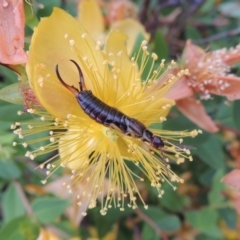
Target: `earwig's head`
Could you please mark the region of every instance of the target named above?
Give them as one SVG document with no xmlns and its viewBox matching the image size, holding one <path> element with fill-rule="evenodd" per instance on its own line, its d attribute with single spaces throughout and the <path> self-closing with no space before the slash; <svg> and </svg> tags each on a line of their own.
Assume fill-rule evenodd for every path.
<svg viewBox="0 0 240 240">
<path fill-rule="evenodd" d="M 151 142 L 151 144 L 154 148 L 159 149 L 163 147 L 164 147 L 164 141 L 158 136 L 153 135 Z"/>
</svg>

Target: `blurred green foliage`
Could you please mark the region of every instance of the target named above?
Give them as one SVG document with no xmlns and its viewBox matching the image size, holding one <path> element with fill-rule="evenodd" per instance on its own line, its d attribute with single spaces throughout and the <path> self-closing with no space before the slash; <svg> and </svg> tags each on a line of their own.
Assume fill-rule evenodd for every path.
<svg viewBox="0 0 240 240">
<path fill-rule="evenodd" d="M 74 226 L 64 212 L 70 203 L 50 194 L 41 195 L 36 192 L 27 191 L 25 186 L 30 185 L 41 186 L 42 172 L 34 169 L 38 166 L 25 157 L 25 151 L 22 146 L 12 147 L 15 136 L 10 129 L 12 123 L 26 120 L 29 116 L 17 116 L 17 110 L 23 110 L 23 106 L 0 101 L 0 176 L 1 220 L 0 239 L 9 240 L 30 240 L 37 239 L 41 227 L 48 225 L 60 229 L 63 233 L 61 239 L 69 239 L 75 237 L 86 239 L 92 235 L 91 227 L 96 230 L 100 239 L 113 230 L 113 226 L 117 226 L 116 234 L 113 239 L 142 239 L 146 240 L 169 239 L 237 239 L 239 228 L 239 218 L 229 199 L 223 193 L 225 189 L 220 179 L 230 170 L 234 162 L 228 147 L 231 143 L 231 139 L 225 137 L 227 133 L 235 134 L 235 140 L 239 143 L 240 117 L 240 100 L 225 105 L 225 98 L 216 97 L 204 102 L 206 109 L 216 122 L 227 127 L 215 135 L 206 132 L 194 139 L 186 140 L 185 144 L 195 147 L 193 154 L 194 161 L 171 167 L 179 176 L 190 175 L 183 186 L 179 186 L 180 191 L 175 190 L 168 184 L 164 184 L 165 193 L 162 199 L 157 199 L 157 193 L 153 192 L 150 186 L 146 186 L 147 195 L 146 200 L 149 206 L 147 210 L 141 207 L 135 211 L 126 207 L 124 212 L 112 208 L 105 217 L 101 216 L 98 208 L 89 211 L 80 226 Z M 204 1 L 198 6 L 199 1 L 177 1 L 172 6 L 169 1 L 151 1 L 147 9 L 143 9 L 146 1 L 133 1 L 138 8 L 143 22 L 151 34 L 150 48 L 159 55 L 159 62 L 162 58 L 169 59 L 178 59 L 182 52 L 185 41 L 190 38 L 204 47 L 212 50 L 224 47 L 232 47 L 239 43 L 239 34 L 230 36 L 226 32 L 237 29 L 240 21 L 240 5 L 238 0 L 226 1 Z M 37 25 L 41 17 L 49 16 L 54 6 L 63 7 L 76 17 L 77 12 L 74 1 L 46 0 L 40 0 L 31 7 L 27 3 L 25 8 L 26 16 L 26 40 L 31 37 L 32 29 Z M 199 128 L 174 108 L 171 113 L 178 117 L 171 118 L 163 124 L 163 128 L 174 130 L 191 130 Z M 153 15 L 169 17 L 177 8 L 183 12 L 183 18 L 178 22 L 174 22 L 174 26 L 167 24 L 158 26 L 150 21 Z M 17 76 L 11 71 L 1 65 L 0 70 L 0 89 L 17 83 Z M 169 29 L 175 27 L 174 35 L 169 35 Z M 143 36 L 139 36 L 135 46 L 141 43 Z M 26 209 L 26 202 L 30 203 L 31 212 Z M 233 70 L 237 75 L 240 71 L 237 66 Z M 214 41 L 206 41 L 212 36 L 216 36 Z M 15 91 L 11 89 L 16 100 Z"/>
</svg>

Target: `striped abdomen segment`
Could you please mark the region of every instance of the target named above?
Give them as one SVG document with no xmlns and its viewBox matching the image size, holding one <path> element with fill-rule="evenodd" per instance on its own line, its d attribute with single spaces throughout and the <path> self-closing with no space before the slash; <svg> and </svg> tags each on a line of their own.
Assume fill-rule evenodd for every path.
<svg viewBox="0 0 240 240">
<path fill-rule="evenodd" d="M 108 105 L 93 95 L 91 91 L 87 90 L 88 91 L 82 91 L 77 95 L 77 99 L 81 107 L 86 114 L 95 121 L 108 127 L 111 123 L 115 125 L 125 133 L 126 133 L 127 129 L 126 122 L 125 124 L 126 115 L 121 112 L 115 108 Z"/>
</svg>

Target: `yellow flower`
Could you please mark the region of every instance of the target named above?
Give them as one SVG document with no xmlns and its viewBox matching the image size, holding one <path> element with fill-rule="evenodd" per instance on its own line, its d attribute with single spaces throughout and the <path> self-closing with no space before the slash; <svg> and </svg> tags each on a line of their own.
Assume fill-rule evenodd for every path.
<svg viewBox="0 0 240 240">
<path fill-rule="evenodd" d="M 61 166 L 72 171 L 71 181 L 65 184 L 70 192 L 74 192 L 74 187 L 81 181 L 85 187 L 81 192 L 75 193 L 77 198 L 88 202 L 89 208 L 95 207 L 97 198 L 101 203 L 101 213 L 106 214 L 108 208 L 114 206 L 124 210 L 125 202 L 129 202 L 128 207 L 137 208 L 137 196 L 147 206 L 141 196 L 137 186 L 139 181 L 150 180 L 152 187 L 156 188 L 160 198 L 163 193 L 161 186 L 161 181 L 176 182 L 182 182 L 170 168 L 168 161 L 174 161 L 178 164 L 187 159 L 192 160 L 189 150 L 179 146 L 185 136 L 195 136 L 198 131 L 186 132 L 172 132 L 151 128 L 152 124 L 164 121 L 169 110 L 174 102 L 163 97 L 174 82 L 183 75 L 188 73 L 184 70 L 180 71 L 177 76 L 165 74 L 164 60 L 155 69 L 157 56 L 148 52 L 146 42 L 142 43 L 141 47 L 135 58 L 129 59 L 125 44 L 127 36 L 118 31 L 112 31 L 109 35 L 104 48 L 99 42 L 95 43 L 86 30 L 73 18 L 61 9 L 55 9 L 50 17 L 42 19 L 39 25 L 34 32 L 29 53 L 29 61 L 27 65 L 27 71 L 31 86 L 41 106 L 33 109 L 28 109 L 28 112 L 39 116 L 39 120 L 35 119 L 32 123 L 17 123 L 11 126 L 17 135 L 24 140 L 26 136 L 45 131 L 49 131 L 49 136 L 41 139 L 31 140 L 21 143 L 26 148 L 29 144 L 49 140 L 48 144 L 25 154 L 32 159 L 40 155 L 46 154 L 58 149 L 59 153 L 49 159 L 39 167 L 46 168 L 47 178 L 41 182 L 46 183 L 50 174 Z M 107 104 L 116 108 L 128 116 L 136 119 L 145 125 L 156 135 L 163 139 L 165 146 L 160 149 L 156 149 L 150 144 L 116 129 L 106 127 L 90 118 L 82 109 L 73 94 L 63 86 L 57 77 L 55 70 L 57 64 L 62 79 L 69 85 L 78 88 L 79 77 L 76 67 L 70 60 L 74 60 L 81 68 L 87 89 L 91 90 L 95 96 Z M 147 76 L 144 80 L 142 75 L 148 66 L 149 70 Z M 139 173 L 132 171 L 134 164 Z M 171 68 L 174 63 L 173 61 L 167 68 Z M 104 183 L 106 177 L 109 184 Z M 174 142 L 179 143 L 175 147 Z M 79 199 L 78 205 L 82 204 Z"/>
<path fill-rule="evenodd" d="M 120 31 L 128 36 L 128 40 L 127 49 L 129 54 L 132 53 L 133 48 L 138 36 L 141 35 L 148 40 L 150 39 L 150 34 L 147 33 L 144 27 L 140 22 L 133 18 L 134 14 L 129 14 L 133 11 L 135 11 L 133 3 L 127 0 L 113 1 L 109 1 L 102 3 L 103 10 L 99 7 L 99 2 L 95 0 L 81 0 L 78 7 L 79 14 L 77 19 L 89 33 L 95 41 L 105 41 L 107 35 L 106 33 L 111 29 L 119 30 Z M 106 11 L 105 19 L 102 11 Z M 110 26 L 106 26 L 106 22 L 108 22 Z"/>
</svg>

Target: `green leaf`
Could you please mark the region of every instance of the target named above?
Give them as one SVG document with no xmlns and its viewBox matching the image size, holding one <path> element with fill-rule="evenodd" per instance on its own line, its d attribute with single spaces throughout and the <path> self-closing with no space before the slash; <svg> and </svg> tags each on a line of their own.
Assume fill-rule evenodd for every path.
<svg viewBox="0 0 240 240">
<path fill-rule="evenodd" d="M 223 169 L 219 169 L 214 175 L 213 179 L 212 180 L 212 185 L 210 192 L 208 194 L 208 198 L 210 205 L 218 204 L 223 202 L 225 198 L 223 197 L 222 192 L 224 188 L 224 186 L 221 180 L 224 175 L 224 173 Z"/>
<path fill-rule="evenodd" d="M 10 133 L 8 133 L 0 131 L 0 143 L 3 144 L 11 144 L 12 146 L 12 143 L 15 137 L 14 134 Z"/>
<path fill-rule="evenodd" d="M 144 223 L 142 233 L 142 239 L 153 240 L 159 240 L 159 236 L 158 235 L 151 226 L 150 226 L 146 223 Z"/>
<path fill-rule="evenodd" d="M 17 190 L 16 185 L 12 184 L 8 186 L 8 189 L 3 193 L 2 202 L 2 209 L 4 218 L 4 222 L 7 223 L 17 217 L 22 216 L 25 214 L 24 204 L 22 203 L 21 198 L 19 195 L 19 193 Z"/>
<path fill-rule="evenodd" d="M 0 101 L 0 114 L 1 118 L 0 121 L 0 126 L 2 122 L 8 122 L 9 124 L 9 130 L 12 123 L 17 121 L 20 119 L 21 121 L 34 118 L 33 117 L 33 116 L 29 114 L 24 114 L 21 116 L 20 117 L 17 113 L 20 109 L 21 111 L 23 110 L 23 106 L 16 105 L 7 103 L 7 102 Z"/>
<path fill-rule="evenodd" d="M 167 130 L 176 131 L 186 131 L 184 130 L 190 131 L 195 129 L 199 129 L 200 128 L 193 123 L 187 118 L 183 115 L 182 115 L 174 108 L 172 112 L 171 110 L 172 115 L 177 116 L 175 117 L 166 119 L 168 120 L 163 123 L 163 129 Z M 198 146 L 202 143 L 206 142 L 207 138 L 211 135 L 210 134 L 204 131 L 202 132 L 204 133 L 200 134 L 194 138 L 190 137 L 184 138 L 184 140 L 183 144 L 184 144 L 198 148 Z"/>
<path fill-rule="evenodd" d="M 187 24 L 185 32 L 186 36 L 186 39 L 192 39 L 194 40 L 201 39 L 201 35 L 199 31 L 191 24 Z"/>
<path fill-rule="evenodd" d="M 219 237 L 219 239 L 222 235 L 220 230 L 217 225 L 218 223 L 218 212 L 215 210 L 208 208 L 203 208 L 202 210 L 196 211 L 187 212 L 186 214 L 186 218 L 189 224 L 193 227 L 199 230 L 200 232 L 205 234 L 209 236 L 210 237 Z"/>
<path fill-rule="evenodd" d="M 50 0 L 52 1 L 46 0 L 39 0 L 38 3 L 42 5 L 41 9 L 38 10 L 37 16 L 39 17 L 43 17 L 51 15 L 52 12 L 54 7 L 60 7 L 61 1 L 59 0 Z"/>
<path fill-rule="evenodd" d="M 9 130 L 10 126 L 11 123 L 8 122 L 4 122 L 0 121 L 0 131 L 4 131 L 3 130 L 5 131 L 6 129 Z"/>
<path fill-rule="evenodd" d="M 215 6 L 215 1 L 205 1 L 201 6 L 199 11 L 203 14 L 204 13 L 208 13 L 203 15 L 206 19 L 206 16 L 208 16 L 208 14 Z"/>
<path fill-rule="evenodd" d="M 198 234 L 194 240 L 222 240 L 222 238 L 219 239 L 218 237 L 212 237 L 208 238 L 210 237 L 205 234 Z"/>
<path fill-rule="evenodd" d="M 207 168 L 205 171 L 201 171 L 200 174 L 199 179 L 201 184 L 205 185 L 206 186 L 210 186 L 212 182 L 213 177 L 216 171 L 216 170 L 211 168 Z"/>
<path fill-rule="evenodd" d="M 136 57 L 136 55 L 138 52 L 141 46 L 142 41 L 145 40 L 144 35 L 141 33 L 139 33 L 136 38 L 131 54 L 131 57 Z"/>
<path fill-rule="evenodd" d="M 237 100 L 233 102 L 232 112 L 233 118 L 233 122 L 234 120 L 235 125 L 239 130 L 240 128 L 240 110 L 239 112 L 240 106 L 240 100 Z"/>
<path fill-rule="evenodd" d="M 225 208 L 219 209 L 219 213 L 222 220 L 223 219 L 226 223 L 229 228 L 234 229 L 236 228 L 237 219 L 238 215 L 237 216 L 236 210 L 232 209 L 234 208 L 227 207 Z"/>
<path fill-rule="evenodd" d="M 218 137 L 215 135 L 210 135 L 210 136 L 203 144 L 198 147 L 196 152 L 195 154 L 204 162 L 211 167 L 215 169 L 225 168 L 225 158 L 222 147 L 222 144 Z"/>
<path fill-rule="evenodd" d="M 17 112 L 20 110 L 22 110 L 22 107 L 16 105 L 8 104 L 7 105 L 1 106 L 0 107 L 1 122 L 15 122 L 18 117 Z M 10 125 L 9 123 L 9 127 L 10 129 Z"/>
<path fill-rule="evenodd" d="M 180 221 L 178 217 L 172 214 L 169 214 L 160 209 L 159 207 L 149 206 L 149 207 L 146 211 L 144 208 L 140 208 L 141 211 L 155 222 L 158 227 L 163 231 L 175 231 L 179 229 L 180 229 L 181 225 Z"/>
<path fill-rule="evenodd" d="M 0 230 L 0 235 L 1 239 L 6 240 L 28 240 L 37 239 L 37 238 L 39 234 L 39 227 L 29 218 L 25 216 L 23 217 L 21 217 L 14 219 L 6 224 L 7 225 L 2 226 Z"/>
<path fill-rule="evenodd" d="M 68 207 L 69 203 L 68 201 L 59 199 L 54 197 L 41 197 L 43 198 L 39 198 L 32 202 L 32 209 L 34 213 L 40 222 L 44 223 L 48 223 L 52 222 L 64 212 L 67 207 Z"/>
<path fill-rule="evenodd" d="M 3 145 L 2 147 L 1 145 L 0 155 L 0 159 L 4 160 L 2 161 L 7 161 L 11 160 L 13 156 L 16 151 L 12 146 L 7 145 Z"/>
<path fill-rule="evenodd" d="M 222 14 L 227 16 L 229 17 L 238 18 L 239 20 L 240 16 L 240 3 L 237 1 L 226 1 L 219 5 L 219 10 Z"/>
<path fill-rule="evenodd" d="M 184 205 L 184 197 L 179 195 L 177 192 L 178 191 L 174 191 L 171 185 L 167 183 L 163 185 L 164 194 L 162 198 L 161 197 L 160 202 L 162 206 L 167 208 L 172 211 L 181 211 Z"/>
<path fill-rule="evenodd" d="M 98 233 L 98 235 L 101 239 L 103 237 L 111 230 L 114 223 L 121 218 L 125 217 L 133 213 L 133 209 L 129 208 L 127 208 L 123 211 L 119 211 L 119 209 L 113 208 L 109 209 L 107 213 L 107 216 L 103 216 L 99 214 L 100 210 L 99 208 L 95 208 L 88 211 L 88 215 L 91 216 L 92 219 L 94 219 L 94 225 L 97 229 Z"/>
<path fill-rule="evenodd" d="M 154 37 L 154 47 L 153 51 L 158 55 L 158 59 L 161 61 L 163 59 L 168 59 L 169 57 L 169 50 L 168 45 L 165 38 L 163 34 L 160 30 L 157 30 Z"/>
<path fill-rule="evenodd" d="M 13 83 L 15 84 L 8 85 L 8 86 L 1 89 L 0 92 L 0 99 L 1 99 L 10 103 L 17 104 L 23 104 L 22 97 L 19 90 L 19 83 Z"/>
<path fill-rule="evenodd" d="M 235 128 L 234 119 L 233 113 L 234 109 L 233 111 L 233 107 L 235 103 L 234 101 L 230 106 L 227 105 L 223 103 L 217 107 L 219 108 L 216 115 L 215 120 L 219 123 L 230 127 Z"/>
<path fill-rule="evenodd" d="M 37 26 L 39 22 L 33 10 L 32 3 L 31 3 L 32 1 L 30 0 L 30 4 L 29 5 L 29 1 L 25 1 L 24 3 L 25 19 L 26 25 L 32 29 Z"/>
<path fill-rule="evenodd" d="M 8 68 L 0 65 L 0 70 L 1 76 L 3 79 L 3 83 L 11 84 L 12 83 L 16 83 L 18 81 L 17 78 L 17 74 L 16 76 L 15 72 Z M 2 81 L 0 81 L 0 86 L 1 88 L 5 85 L 7 84 L 2 84 Z"/>
<path fill-rule="evenodd" d="M 16 164 L 10 161 L 6 161 L 0 160 L 0 178 L 7 180 L 17 179 L 18 178 L 21 176 L 21 173 L 19 169 Z"/>
</svg>

